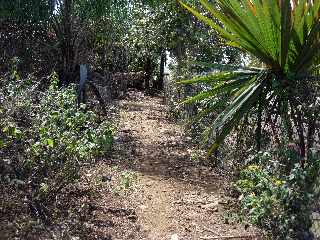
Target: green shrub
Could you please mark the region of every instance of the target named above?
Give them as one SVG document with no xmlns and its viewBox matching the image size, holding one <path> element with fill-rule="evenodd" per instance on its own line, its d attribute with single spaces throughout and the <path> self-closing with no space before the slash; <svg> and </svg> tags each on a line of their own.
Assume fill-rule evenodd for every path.
<svg viewBox="0 0 320 240">
<path fill-rule="evenodd" d="M 311 222 L 311 210 L 313 202 L 316 200 L 319 193 L 317 187 L 320 162 L 313 159 L 309 160 L 307 165 L 303 169 L 298 163 L 291 169 L 290 174 L 284 175 L 279 170 L 280 168 L 272 167 L 272 156 L 270 153 L 258 154 L 265 162 L 268 155 L 270 161 L 264 165 L 250 165 L 240 172 L 240 178 L 235 185 L 241 194 L 240 196 L 242 213 L 249 217 L 251 222 L 269 231 L 273 237 L 272 239 L 311 239 L 312 235 L 310 232 Z"/>
<path fill-rule="evenodd" d="M 76 101 L 76 89 L 74 85 L 62 89 L 58 88 L 58 79 L 54 73 L 49 79 L 51 83 L 49 89 L 43 92 L 30 87 L 38 84 L 34 81 L 28 84 L 24 81 L 10 80 L 0 92 L 0 98 L 3 104 L 0 112 L 2 119 L 0 126 L 0 150 L 8 161 L 0 165 L 7 165 L 6 168 L 12 170 L 1 176 L 1 180 L 11 181 L 11 179 L 18 179 L 29 183 L 34 191 L 36 197 L 47 197 L 54 194 L 67 184 L 77 179 L 81 165 L 107 153 L 111 148 L 113 140 L 113 128 L 109 122 L 101 120 L 99 116 L 84 105 L 78 107 Z"/>
</svg>

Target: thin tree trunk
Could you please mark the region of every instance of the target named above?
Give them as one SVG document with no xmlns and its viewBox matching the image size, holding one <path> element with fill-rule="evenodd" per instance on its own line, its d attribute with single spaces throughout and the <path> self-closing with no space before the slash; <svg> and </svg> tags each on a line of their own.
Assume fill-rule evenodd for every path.
<svg viewBox="0 0 320 240">
<path fill-rule="evenodd" d="M 161 54 L 160 67 L 159 78 L 155 87 L 156 87 L 157 90 L 163 90 L 164 84 L 164 72 L 166 61 L 166 52 L 164 51 L 163 50 Z"/>
<path fill-rule="evenodd" d="M 63 31 L 63 37 L 61 45 L 61 53 L 63 57 L 63 69 L 64 79 L 65 77 L 63 84 L 68 85 L 72 80 L 75 66 L 74 61 L 74 51 L 72 41 L 72 12 L 73 0 L 64 0 L 63 13 L 62 27 Z"/>
<path fill-rule="evenodd" d="M 145 79 L 145 89 L 148 91 L 150 88 L 150 83 L 152 75 L 152 68 L 151 64 L 152 64 L 150 57 L 148 56 L 146 60 L 145 67 L 146 78 Z"/>
</svg>

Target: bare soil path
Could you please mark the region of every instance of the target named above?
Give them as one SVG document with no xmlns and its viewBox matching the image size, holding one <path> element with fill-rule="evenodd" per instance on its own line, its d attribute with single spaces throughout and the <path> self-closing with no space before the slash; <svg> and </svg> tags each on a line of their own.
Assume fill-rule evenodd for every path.
<svg viewBox="0 0 320 240">
<path fill-rule="evenodd" d="M 95 201 L 95 210 L 90 221 L 91 231 L 95 232 L 97 239 L 105 239 L 120 240 L 127 239 L 168 240 L 225 239 L 258 239 L 253 228 L 232 222 L 233 217 L 227 215 L 230 207 L 230 200 L 226 195 L 224 188 L 226 180 L 201 162 L 193 158 L 195 150 L 189 139 L 184 134 L 181 126 L 167 118 L 166 107 L 160 97 L 152 97 L 139 93 L 131 92 L 127 98 L 119 102 L 120 114 L 120 123 L 116 139 L 114 155 L 110 159 L 112 165 L 117 167 L 110 168 L 110 162 L 98 165 L 94 169 L 89 168 L 86 173 L 91 182 L 99 176 L 109 176 L 111 182 L 99 187 L 99 194 Z M 120 190 L 117 195 L 112 186 L 127 184 L 129 189 L 132 175 L 135 179 L 132 188 L 128 191 Z"/>
</svg>

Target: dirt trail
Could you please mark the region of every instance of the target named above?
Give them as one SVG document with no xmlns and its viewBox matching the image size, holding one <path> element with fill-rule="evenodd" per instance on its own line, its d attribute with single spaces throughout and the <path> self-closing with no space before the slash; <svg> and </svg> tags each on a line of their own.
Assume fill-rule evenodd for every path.
<svg viewBox="0 0 320 240">
<path fill-rule="evenodd" d="M 200 162 L 192 158 L 194 150 L 190 141 L 183 133 L 181 126 L 168 119 L 166 108 L 160 97 L 153 97 L 145 96 L 141 93 L 130 93 L 128 98 L 119 102 L 120 116 L 119 134 L 116 138 L 115 153 L 111 160 L 114 165 L 118 165 L 123 170 L 133 171 L 137 176 L 137 180 L 133 192 L 128 196 L 116 199 L 108 193 L 102 193 L 98 201 L 101 209 L 113 207 L 119 209 L 131 209 L 135 216 L 119 218 L 113 214 L 100 215 L 99 219 L 112 218 L 113 224 L 106 229 L 110 235 L 109 239 L 136 239 L 159 240 L 220 239 L 230 239 L 225 237 L 234 237 L 232 239 L 258 239 L 254 237 L 244 237 L 254 235 L 254 229 L 233 222 L 233 217 L 227 216 L 227 211 L 230 205 L 224 191 L 225 180 Z M 102 171 L 100 166 L 101 175 L 107 173 Z M 105 227 L 105 223 L 100 225 L 101 231 L 101 225 Z"/>
</svg>

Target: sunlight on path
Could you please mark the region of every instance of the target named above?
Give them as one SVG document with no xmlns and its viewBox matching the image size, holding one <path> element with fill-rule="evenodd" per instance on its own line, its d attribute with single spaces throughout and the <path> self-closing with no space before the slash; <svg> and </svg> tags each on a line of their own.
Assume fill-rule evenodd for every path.
<svg viewBox="0 0 320 240">
<path fill-rule="evenodd" d="M 245 230 L 244 226 L 232 222 L 234 219 L 228 219 L 227 212 L 229 205 L 229 199 L 225 196 L 223 188 L 224 180 L 213 171 L 191 159 L 191 154 L 194 150 L 191 143 L 187 141 L 180 126 L 167 119 L 166 110 L 161 98 L 144 96 L 140 93 L 131 93 L 130 99 L 120 101 L 121 115 L 120 131 L 130 132 L 130 137 L 135 143 L 134 150 L 125 144 L 121 147 L 127 151 L 129 160 L 132 164 L 131 168 L 138 174 L 138 183 L 133 199 L 136 200 L 138 220 L 147 236 L 145 239 L 161 240 L 166 239 L 212 239 L 208 237 L 237 236 L 246 236 L 254 234 L 251 228 Z"/>
</svg>

